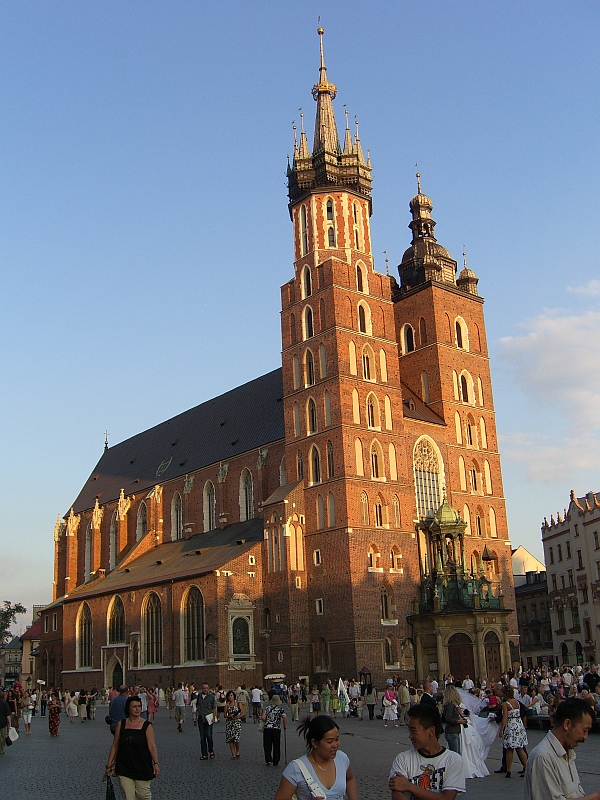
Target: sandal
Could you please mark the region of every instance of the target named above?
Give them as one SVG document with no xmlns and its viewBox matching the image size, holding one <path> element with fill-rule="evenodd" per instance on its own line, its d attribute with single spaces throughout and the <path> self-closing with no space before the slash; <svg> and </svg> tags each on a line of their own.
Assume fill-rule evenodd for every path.
<svg viewBox="0 0 600 800">
<path fill-rule="evenodd" d="M 208 757 L 206 756 L 202 756 L 201 755 L 200 760 L 208 760 Z"/>
<path fill-rule="evenodd" d="M 214 759 L 215 758 L 215 754 L 214 753 L 210 753 L 210 759 Z"/>
</svg>

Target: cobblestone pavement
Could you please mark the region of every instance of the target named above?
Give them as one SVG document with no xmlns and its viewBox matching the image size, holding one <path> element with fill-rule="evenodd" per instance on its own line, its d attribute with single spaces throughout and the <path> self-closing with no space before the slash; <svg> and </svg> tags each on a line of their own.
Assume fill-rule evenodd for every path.
<svg viewBox="0 0 600 800">
<path fill-rule="evenodd" d="M 101 780 L 111 742 L 110 732 L 104 721 L 106 707 L 99 706 L 96 721 L 70 725 L 67 716 L 61 716 L 60 738 L 50 738 L 46 720 L 36 716 L 33 721 L 31 736 L 23 736 L 0 757 L 0 785 L 10 800 L 96 800 L 104 800 L 105 786 Z M 226 744 L 223 719 L 215 726 L 215 761 L 200 762 L 199 732 L 192 726 L 189 711 L 182 735 L 178 731 L 163 705 L 157 715 L 155 731 L 162 771 L 161 777 L 152 784 L 153 800 L 171 800 L 176 797 L 198 800 L 253 799 L 272 800 L 284 765 L 283 760 L 277 768 L 265 766 L 262 751 L 262 738 L 251 720 L 242 727 L 241 759 L 232 761 Z M 390 800 L 386 780 L 394 755 L 410 746 L 406 728 L 384 728 L 381 720 L 372 722 L 338 718 L 341 731 L 341 747 L 348 755 L 357 778 L 360 800 Z M 515 775 L 510 781 L 492 772 L 500 765 L 501 749 L 497 739 L 486 762 L 492 774 L 486 779 L 469 780 L 465 797 L 469 799 L 504 800 L 522 797 L 523 782 Z M 596 734 L 577 749 L 577 763 L 584 790 L 590 792 L 600 787 L 600 735 Z M 292 723 L 287 735 L 288 761 L 303 754 L 302 744 Z M 544 736 L 540 731 L 529 731 L 530 749 Z"/>
</svg>

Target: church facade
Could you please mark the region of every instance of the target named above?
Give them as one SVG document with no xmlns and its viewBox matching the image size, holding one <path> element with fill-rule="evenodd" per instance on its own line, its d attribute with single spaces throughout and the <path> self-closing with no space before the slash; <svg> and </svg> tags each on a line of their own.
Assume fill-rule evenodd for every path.
<svg viewBox="0 0 600 800">
<path fill-rule="evenodd" d="M 337 91 L 328 78 L 319 28 L 321 51 L 312 150 L 303 124 L 288 171 L 289 208 L 294 246 L 293 276 L 281 289 L 282 367 L 105 450 L 67 515 L 55 524 L 54 602 L 42 612 L 41 673 L 47 683 L 75 688 L 132 683 L 167 685 L 182 680 L 224 684 L 263 682 L 268 673 L 316 681 L 368 672 L 378 684 L 392 673 L 421 680 L 428 672 L 496 676 L 519 657 L 509 541 L 493 405 L 483 309 L 476 275 L 465 266 L 459 273 L 456 262 L 435 237 L 431 201 L 418 186 L 410 205 L 412 239 L 399 266 L 399 279 L 375 271 L 371 243 L 371 164 L 347 122 L 341 142 L 332 105 Z"/>
</svg>

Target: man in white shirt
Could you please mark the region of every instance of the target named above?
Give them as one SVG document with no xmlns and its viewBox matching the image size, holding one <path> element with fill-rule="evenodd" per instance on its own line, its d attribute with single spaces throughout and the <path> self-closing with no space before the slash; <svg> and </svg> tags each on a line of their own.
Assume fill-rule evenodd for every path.
<svg viewBox="0 0 600 800">
<path fill-rule="evenodd" d="M 528 693 L 527 686 L 521 685 L 519 689 L 519 694 L 516 698 L 519 702 L 527 708 L 531 705 L 532 701 L 531 697 Z"/>
<path fill-rule="evenodd" d="M 465 678 L 462 683 L 462 687 L 464 691 L 469 691 L 474 688 L 474 683 L 470 678 L 468 674 L 466 674 Z"/>
<path fill-rule="evenodd" d="M 182 725 L 185 720 L 186 693 L 183 687 L 183 683 L 178 683 L 178 689 L 173 693 L 173 698 L 175 705 L 175 718 L 178 724 L 178 731 L 183 733 Z"/>
<path fill-rule="evenodd" d="M 433 679 L 430 679 L 429 676 L 427 680 L 431 683 L 431 684 L 433 691 L 433 696 L 437 698 L 437 697 L 439 690 L 439 684 L 437 680 Z"/>
<path fill-rule="evenodd" d="M 600 789 L 586 796 L 580 784 L 575 762 L 574 748 L 586 740 L 595 716 L 593 711 L 586 702 L 578 698 L 570 698 L 557 706 L 554 727 L 540 743 L 530 753 L 525 772 L 524 800 L 564 800 L 568 798 L 583 798 L 583 800 L 600 800 Z"/>
<path fill-rule="evenodd" d="M 572 673 L 568 670 L 565 670 L 561 677 L 562 677 L 563 684 L 567 687 L 571 686 L 573 682 L 573 677 Z"/>
<path fill-rule="evenodd" d="M 460 755 L 440 745 L 438 739 L 442 732 L 441 718 L 437 708 L 419 702 L 409 710 L 409 735 L 413 748 L 397 755 L 392 766 L 388 783 L 392 793 L 392 800 L 404 800 L 408 797 L 418 800 L 435 800 L 440 795 L 446 800 L 455 800 L 457 793 L 464 793 L 466 780 L 463 760 Z"/>
<path fill-rule="evenodd" d="M 260 715 L 261 710 L 262 692 L 261 688 L 257 687 L 253 687 L 251 690 L 251 698 L 253 713 L 253 717 L 254 723 L 256 723 Z"/>
</svg>

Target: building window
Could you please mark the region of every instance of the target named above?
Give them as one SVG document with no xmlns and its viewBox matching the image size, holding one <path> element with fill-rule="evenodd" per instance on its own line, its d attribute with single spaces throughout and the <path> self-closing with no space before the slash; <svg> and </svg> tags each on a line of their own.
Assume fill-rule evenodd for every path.
<svg viewBox="0 0 600 800">
<path fill-rule="evenodd" d="M 387 588 L 383 587 L 381 594 L 381 614 L 383 620 L 387 620 L 391 619 L 390 612 L 390 600 Z"/>
<path fill-rule="evenodd" d="M 204 603 L 202 593 L 196 586 L 192 586 L 189 590 L 187 594 L 183 611 L 183 651 L 183 657 L 185 662 L 191 662 L 204 660 L 205 656 L 204 651 Z"/>
<path fill-rule="evenodd" d="M 250 634 L 249 623 L 247 619 L 243 617 L 238 617 L 233 620 L 231 629 L 232 637 L 232 652 L 234 661 L 247 661 L 251 659 L 250 640 Z"/>
<path fill-rule="evenodd" d="M 367 398 L 367 419 L 368 427 L 373 429 L 374 428 L 380 430 L 381 427 L 379 405 L 377 399 L 372 393 Z"/>
<path fill-rule="evenodd" d="M 375 504 L 375 527 L 383 527 L 383 511 L 381 502 L 378 500 Z"/>
<path fill-rule="evenodd" d="M 360 497 L 361 517 L 361 522 L 362 526 L 367 527 L 369 526 L 369 513 L 368 498 L 366 493 L 362 492 Z"/>
<path fill-rule="evenodd" d="M 321 483 L 321 478 L 320 457 L 319 452 L 317 448 L 313 446 L 311 449 L 311 456 L 310 460 L 311 472 L 311 483 L 316 484 Z"/>
<path fill-rule="evenodd" d="M 416 443 L 413 455 L 414 478 L 415 482 L 417 514 L 419 519 L 432 518 L 441 504 L 440 483 L 441 464 L 432 442 L 428 439 L 422 438 Z"/>
<path fill-rule="evenodd" d="M 118 520 L 117 511 L 115 510 L 112 514 L 109 531 L 109 570 L 113 570 L 115 568 L 117 560 L 118 542 Z"/>
<path fill-rule="evenodd" d="M 316 405 L 314 400 L 310 398 L 307 405 L 307 419 L 308 427 L 307 432 L 309 435 L 317 432 L 317 418 Z"/>
<path fill-rule="evenodd" d="M 365 310 L 363 306 L 359 304 L 358 311 L 358 319 L 359 331 L 363 333 L 367 333 Z"/>
<path fill-rule="evenodd" d="M 574 586 L 574 581 L 573 570 L 571 569 L 568 570 L 569 586 L 572 587 Z"/>
<path fill-rule="evenodd" d="M 561 544 L 559 544 L 557 545 L 558 557 L 558 561 L 561 562 L 562 562 L 563 558 L 562 553 L 562 548 Z"/>
<path fill-rule="evenodd" d="M 297 457 L 297 477 L 300 481 L 303 477 L 303 463 L 302 452 L 298 450 Z"/>
<path fill-rule="evenodd" d="M 78 668 L 92 668 L 92 615 L 88 604 L 85 601 L 80 608 L 77 630 L 78 636 Z"/>
<path fill-rule="evenodd" d="M 468 403 L 469 401 L 468 383 L 465 375 L 461 375 L 460 378 L 461 394 L 463 402 Z"/>
<path fill-rule="evenodd" d="M 53 612 L 52 619 L 52 629 L 53 631 L 57 631 L 58 627 L 58 614 L 57 612 Z"/>
<path fill-rule="evenodd" d="M 373 355 L 372 351 L 370 347 L 366 346 L 363 350 L 362 356 L 363 374 L 364 379 L 368 381 L 374 381 L 376 378 L 374 367 L 374 362 Z"/>
<path fill-rule="evenodd" d="M 327 452 L 328 472 L 328 476 L 330 479 L 334 477 L 334 459 L 333 446 L 331 441 L 327 441 Z"/>
<path fill-rule="evenodd" d="M 588 593 L 588 589 L 585 585 L 581 590 L 582 596 L 582 603 L 588 603 L 589 601 Z"/>
<path fill-rule="evenodd" d="M 206 482 L 204 489 L 204 528 L 205 532 L 211 531 L 216 529 L 216 494 L 214 485 L 211 480 Z"/>
<path fill-rule="evenodd" d="M 554 554 L 553 547 L 549 547 L 549 558 L 551 566 L 553 563 L 554 565 Z"/>
<path fill-rule="evenodd" d="M 316 614 L 319 615 L 323 615 L 324 611 L 324 602 L 323 598 L 319 598 L 315 600 L 316 610 Z"/>
<path fill-rule="evenodd" d="M 125 612 L 123 603 L 121 597 L 116 595 L 112 604 L 109 620 L 108 644 L 116 644 L 125 642 Z"/>
<path fill-rule="evenodd" d="M 331 225 L 328 229 L 328 246 L 333 248 L 334 246 L 335 248 L 335 234 L 334 229 Z"/>
<path fill-rule="evenodd" d="M 44 618 L 44 633 L 48 633 L 49 631 L 49 615 L 45 615 Z"/>
<path fill-rule="evenodd" d="M 578 569 L 584 569 L 584 566 L 582 556 L 582 551 L 578 549 L 577 553 L 578 563 Z"/>
<path fill-rule="evenodd" d="M 160 599 L 156 593 L 152 592 L 147 599 L 143 613 L 143 643 L 144 665 L 162 664 L 162 609 Z"/>
<path fill-rule="evenodd" d="M 328 221 L 333 221 L 334 217 L 333 216 L 333 203 L 331 199 L 328 199 L 326 205 L 326 217 Z"/>
<path fill-rule="evenodd" d="M 324 503 L 322 495 L 319 494 L 317 498 L 317 529 L 320 530 L 325 527 L 325 510 Z"/>
<path fill-rule="evenodd" d="M 321 550 L 317 549 L 313 551 L 313 562 L 315 566 L 321 565 L 322 563 Z"/>
<path fill-rule="evenodd" d="M 598 536 L 598 532 L 594 530 L 593 534 L 594 540 L 594 546 L 595 550 L 596 550 L 600 549 L 599 539 Z"/>
<path fill-rule="evenodd" d="M 373 442 L 371 449 L 371 461 L 372 479 L 380 479 L 383 475 L 383 456 L 378 442 Z"/>
<path fill-rule="evenodd" d="M 311 351 L 307 350 L 305 358 L 305 366 L 306 386 L 310 386 L 314 385 L 315 381 L 314 359 Z"/>
<path fill-rule="evenodd" d="M 565 577 L 566 576 L 562 575 L 560 576 L 561 580 L 561 588 L 564 589 L 566 588 Z"/>
<path fill-rule="evenodd" d="M 305 267 L 303 272 L 302 289 L 302 294 L 304 299 L 311 296 L 312 292 L 311 275 L 309 267 Z"/>
<path fill-rule="evenodd" d="M 577 628 L 575 627 L 580 627 L 580 618 L 579 613 L 578 606 L 574 605 L 571 607 L 572 621 L 572 627 Z"/>
<path fill-rule="evenodd" d="M 314 334 L 313 313 L 311 307 L 307 306 L 304 313 L 304 339 L 312 338 Z"/>
<path fill-rule="evenodd" d="M 303 205 L 301 208 L 301 251 L 302 255 L 306 255 L 308 251 L 308 234 L 307 217 L 306 206 Z"/>
<path fill-rule="evenodd" d="M 326 389 L 325 396 L 325 426 L 331 426 L 331 401 L 330 392 Z"/>
<path fill-rule="evenodd" d="M 171 505 L 171 537 L 172 541 L 183 539 L 182 503 L 182 500 L 180 495 L 177 491 L 173 497 Z"/>
<path fill-rule="evenodd" d="M 565 630 L 565 621 L 564 610 L 562 607 L 557 610 L 557 618 L 559 630 Z"/>
<path fill-rule="evenodd" d="M 579 535 L 578 523 L 577 525 L 576 523 L 574 527 L 575 531 L 575 537 L 578 537 Z"/>
<path fill-rule="evenodd" d="M 363 273 L 361 265 L 357 265 L 356 270 L 357 286 L 357 290 L 362 293 L 364 290 Z"/>
<path fill-rule="evenodd" d="M 240 507 L 240 521 L 246 521 L 254 518 L 253 497 L 253 482 L 251 473 L 248 469 L 244 469 L 240 477 L 240 497 L 239 501 Z"/>
<path fill-rule="evenodd" d="M 147 531 L 147 511 L 145 502 L 142 501 L 139 506 L 137 515 L 136 534 L 136 541 L 140 541 L 146 535 Z"/>
<path fill-rule="evenodd" d="M 404 329 L 404 353 L 406 354 L 414 351 L 415 347 L 414 332 L 412 326 L 406 325 Z"/>
<path fill-rule="evenodd" d="M 572 556 L 571 552 L 571 548 L 570 541 L 567 541 L 566 544 L 567 559 L 570 559 Z"/>
<path fill-rule="evenodd" d="M 551 578 L 552 582 L 552 587 L 553 591 L 557 591 L 557 578 L 556 574 L 552 574 Z M 600 570 L 599 568 L 598 572 L 599 580 L 600 578 Z"/>
</svg>

